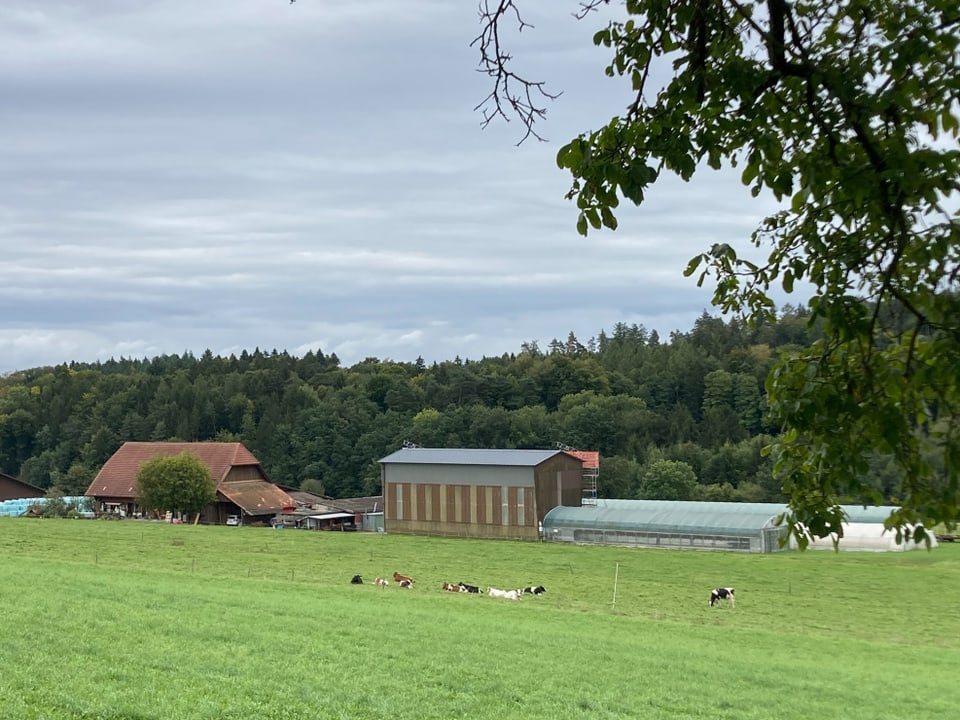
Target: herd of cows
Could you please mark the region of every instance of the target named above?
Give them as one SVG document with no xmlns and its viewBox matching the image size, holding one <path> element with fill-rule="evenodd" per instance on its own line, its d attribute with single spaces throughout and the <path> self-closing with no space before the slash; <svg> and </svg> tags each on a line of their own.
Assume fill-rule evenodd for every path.
<svg viewBox="0 0 960 720">
<path fill-rule="evenodd" d="M 536 585 L 507 590 L 489 587 L 486 594 L 491 597 L 515 600 L 520 600 L 524 594 L 539 596 L 546 592 L 546 588 L 542 585 Z M 462 582 L 454 583 L 442 582 L 442 590 L 450 592 L 482 594 L 480 586 Z M 415 581 L 412 577 L 393 572 L 393 581 L 402 588 L 412 589 Z M 374 583 L 377 587 L 386 588 L 390 583 L 389 579 L 377 576 Z M 362 576 L 358 574 L 351 579 L 351 584 L 363 584 Z"/>
<path fill-rule="evenodd" d="M 491 597 L 513 600 L 518 601 L 526 594 L 540 596 L 546 592 L 546 588 L 542 585 L 538 585 L 506 590 L 488 586 L 486 594 Z M 735 606 L 735 589 L 731 587 L 718 587 L 711 590 L 709 601 L 709 606 L 713 607 L 722 602 Z M 450 592 L 482 594 L 480 586 L 461 582 L 456 583 L 442 582 L 442 590 Z M 402 588 L 412 589 L 415 581 L 412 577 L 393 572 L 393 580 Z M 391 583 L 388 579 L 377 576 L 374 583 L 378 587 L 385 588 Z M 362 576 L 356 573 L 351 580 L 351 584 L 363 584 Z"/>
</svg>

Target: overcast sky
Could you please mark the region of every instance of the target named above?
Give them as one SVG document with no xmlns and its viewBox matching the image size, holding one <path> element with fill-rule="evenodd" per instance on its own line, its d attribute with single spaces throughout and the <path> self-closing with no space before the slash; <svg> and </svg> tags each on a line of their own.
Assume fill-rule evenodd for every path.
<svg viewBox="0 0 960 720">
<path fill-rule="evenodd" d="M 732 174 L 705 170 L 689 185 L 669 177 L 656 184 L 643 207 L 621 211 L 619 231 L 576 235 L 576 207 L 564 198 L 570 179 L 555 165 L 555 153 L 569 138 L 604 124 L 630 101 L 627 83 L 603 75 L 608 52 L 590 42 L 603 18 L 573 19 L 576 2 L 525 2 L 525 19 L 533 24 L 512 47 L 517 68 L 562 93 L 538 129 L 550 142 L 525 141 L 518 121 L 482 128 L 475 107 L 492 88 L 477 68 L 477 6 L 473 0 L 297 0 L 3 0 L 0 7 L 0 240 L 4 270 L 0 284 L 0 372 L 65 362 L 211 350 L 220 356 L 252 349 L 335 352 L 346 366 L 370 356 L 393 360 L 473 358 L 517 351 L 525 340 L 545 344 L 572 331 L 583 341 L 620 321 L 641 324 L 664 335 L 687 330 L 710 303 L 710 290 L 681 275 L 689 258 L 718 241 L 744 246 L 765 209 Z"/>
</svg>

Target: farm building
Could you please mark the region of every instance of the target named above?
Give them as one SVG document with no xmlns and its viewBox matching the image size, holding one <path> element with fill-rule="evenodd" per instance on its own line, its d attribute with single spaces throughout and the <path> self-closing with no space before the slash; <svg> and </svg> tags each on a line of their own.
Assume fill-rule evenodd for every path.
<svg viewBox="0 0 960 720">
<path fill-rule="evenodd" d="M 294 501 L 296 506 L 285 510 L 274 519 L 274 525 L 312 530 L 377 530 L 377 519 L 382 517 L 382 496 L 376 496 L 336 499 L 285 486 L 280 486 Z"/>
<path fill-rule="evenodd" d="M 769 554 L 781 550 L 780 541 L 786 530 L 776 524 L 778 517 L 788 509 L 785 505 L 769 503 L 690 502 L 672 501 L 598 499 L 595 506 L 553 508 L 544 519 L 544 537 L 548 541 L 668 548 L 716 549 Z M 894 508 L 843 506 L 849 522 L 845 527 L 845 536 L 840 543 L 840 550 L 902 550 L 918 546 L 914 543 L 897 545 L 894 533 L 884 533 L 883 521 Z M 812 548 L 834 548 L 830 539 L 810 544 Z"/>
<path fill-rule="evenodd" d="M 552 450 L 404 448 L 380 460 L 382 486 L 384 494 L 384 528 L 386 532 L 537 540 L 539 524 L 550 509 L 558 505 L 581 505 L 584 461 L 568 452 Z"/>
<path fill-rule="evenodd" d="M 0 501 L 19 499 L 45 497 L 45 491 L 4 473 L 0 472 Z"/>
<path fill-rule="evenodd" d="M 210 469 L 211 478 L 217 487 L 217 500 L 201 513 L 201 521 L 213 524 L 224 524 L 229 516 L 239 516 L 242 522 L 267 522 L 277 513 L 294 505 L 294 501 L 288 494 L 270 482 L 256 457 L 242 443 L 204 442 L 193 443 L 175 442 L 127 442 L 105 463 L 85 494 L 95 499 L 97 513 L 136 516 L 144 510 L 137 505 L 136 479 L 142 465 L 157 456 L 170 457 L 185 452 L 194 455 Z"/>
</svg>

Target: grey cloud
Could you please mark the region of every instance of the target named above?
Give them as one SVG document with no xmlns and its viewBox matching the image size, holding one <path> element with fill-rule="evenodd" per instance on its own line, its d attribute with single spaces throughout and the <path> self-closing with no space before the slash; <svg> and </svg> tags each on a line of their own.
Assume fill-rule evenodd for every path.
<svg viewBox="0 0 960 720">
<path fill-rule="evenodd" d="M 205 350 L 226 353 L 257 347 L 335 352 L 347 363 L 372 355 L 397 359 L 471 357 L 517 351 L 524 340 L 545 341 L 573 330 L 584 339 L 619 321 L 641 323 L 662 333 L 688 329 L 709 301 L 709 292 L 680 275 L 689 257 L 718 241 L 743 243 L 765 210 L 740 187 L 735 173 L 707 173 L 688 184 L 666 179 L 653 188 L 643 208 L 621 208 L 621 231 L 580 238 L 574 230 L 577 209 L 563 198 L 570 181 L 554 164 L 560 143 L 617 113 L 629 96 L 622 83 L 603 78 L 604 51 L 591 47 L 590 36 L 603 19 L 576 24 L 565 11 L 530 6 L 535 31 L 515 38 L 519 68 L 563 91 L 540 129 L 555 142 L 515 144 L 522 134 L 516 122 L 479 129 L 481 117 L 471 109 L 490 89 L 468 44 L 478 30 L 474 5 L 434 0 L 361 3 L 161 0 L 145 4 L 100 0 L 43 3 L 9 0 L 0 7 L 0 87 L 9 109 L 0 118 L 0 246 L 6 272 L 0 295 L 0 371 L 73 360 Z"/>
</svg>

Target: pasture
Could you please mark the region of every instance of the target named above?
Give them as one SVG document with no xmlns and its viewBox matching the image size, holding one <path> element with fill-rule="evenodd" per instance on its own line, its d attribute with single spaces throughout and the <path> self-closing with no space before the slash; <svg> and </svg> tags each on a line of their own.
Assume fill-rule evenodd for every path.
<svg viewBox="0 0 960 720">
<path fill-rule="evenodd" d="M 362 718 L 770 718 L 940 718 L 956 715 L 960 646 L 960 546 L 900 554 L 796 553 L 762 556 L 341 533 L 322 533 L 148 523 L 1 518 L 0 523 L 0 719 Z M 517 602 L 441 590 L 444 581 L 508 588 L 543 583 L 548 593 Z M 376 588 L 373 579 L 398 571 L 416 578 L 415 589 Z M 710 589 L 720 585 L 736 587 L 736 607 L 708 607 Z M 349 584 L 358 572 L 366 584 Z"/>
</svg>

